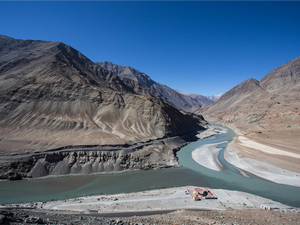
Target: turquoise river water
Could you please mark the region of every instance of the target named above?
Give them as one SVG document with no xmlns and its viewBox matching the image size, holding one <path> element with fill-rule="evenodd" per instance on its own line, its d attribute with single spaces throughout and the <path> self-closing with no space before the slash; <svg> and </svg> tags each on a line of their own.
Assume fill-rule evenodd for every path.
<svg viewBox="0 0 300 225">
<path fill-rule="evenodd" d="M 161 170 L 143 171 L 137 171 L 118 174 L 96 175 L 84 175 L 60 177 L 35 180 L 5 181 L 0 182 L 0 203 L 14 203 L 34 201 L 48 201 L 54 199 L 63 199 L 96 194 L 109 194 L 141 191 L 160 188 L 176 187 L 189 185 L 243 191 L 284 203 L 293 206 L 300 207 L 300 188 L 286 185 L 282 185 L 271 182 L 252 175 L 248 178 L 241 175 L 239 171 L 225 160 L 223 156 L 227 143 L 221 144 L 218 147 L 222 148 L 218 157 L 224 168 L 224 172 L 219 172 L 208 169 L 194 162 L 191 156 L 191 152 L 198 146 L 226 141 L 230 142 L 236 134 L 232 130 L 226 127 L 229 131 L 225 134 L 218 134 L 213 137 L 191 143 L 180 150 L 177 154 L 181 168 L 174 168 Z"/>
</svg>

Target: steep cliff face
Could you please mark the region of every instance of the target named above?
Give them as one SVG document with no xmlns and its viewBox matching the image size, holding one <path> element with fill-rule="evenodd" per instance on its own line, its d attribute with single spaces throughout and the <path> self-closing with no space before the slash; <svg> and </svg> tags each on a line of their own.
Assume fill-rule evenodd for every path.
<svg viewBox="0 0 300 225">
<path fill-rule="evenodd" d="M 193 135 L 185 135 L 187 136 L 169 138 L 153 141 L 149 143 L 140 144 L 127 147 L 126 146 L 112 147 L 107 146 L 103 147 L 84 148 L 55 150 L 50 152 L 46 152 L 11 156 L 4 156 L 0 157 L 0 179 L 5 179 L 16 180 L 24 178 L 36 178 L 48 176 L 59 176 L 64 175 L 87 174 L 114 173 L 136 170 L 143 170 L 158 169 L 172 167 L 180 167 L 174 153 L 187 143 L 187 140 L 193 140 Z"/>
<path fill-rule="evenodd" d="M 160 98 L 150 94 L 148 89 L 140 86 L 138 90 L 118 77 L 112 72 L 106 70 L 95 64 L 75 49 L 62 43 L 26 40 L 17 40 L 4 36 L 0 36 L 0 156 L 12 155 L 37 152 L 41 152 L 66 146 L 92 146 L 133 144 L 167 136 L 180 135 L 204 129 L 206 122 L 203 117 L 181 112 Z"/>
<path fill-rule="evenodd" d="M 158 96 L 170 104 L 174 107 L 187 112 L 194 112 L 200 109 L 203 104 L 191 97 L 178 92 L 178 91 L 172 89 L 165 85 L 163 85 L 152 80 L 148 75 L 128 66 L 122 66 L 114 64 L 110 62 L 98 62 L 97 64 L 103 68 L 107 70 L 112 72 L 120 77 L 123 81 L 125 83 L 133 89 L 140 94 L 147 94 L 156 97 Z M 147 90 L 147 92 L 144 91 Z"/>
</svg>

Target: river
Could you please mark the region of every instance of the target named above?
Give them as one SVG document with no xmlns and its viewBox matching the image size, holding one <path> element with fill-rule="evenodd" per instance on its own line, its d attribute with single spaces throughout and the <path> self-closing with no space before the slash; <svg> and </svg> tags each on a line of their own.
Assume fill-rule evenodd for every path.
<svg viewBox="0 0 300 225">
<path fill-rule="evenodd" d="M 223 155 L 225 148 L 228 143 L 221 144 L 217 146 L 222 148 L 218 157 L 224 168 L 224 172 L 219 172 L 208 169 L 194 162 L 191 156 L 191 152 L 197 147 L 206 144 L 212 144 L 226 141 L 230 142 L 236 134 L 231 129 L 226 127 L 228 131 L 226 134 L 218 134 L 213 137 L 191 143 L 180 150 L 177 154 L 181 168 L 174 168 L 161 170 L 143 171 L 136 171 L 119 174 L 95 175 L 84 175 L 60 177 L 35 180 L 5 181 L 0 181 L 0 203 L 13 203 L 35 201 L 48 201 L 54 199 L 64 199 L 101 193 L 108 194 L 142 191 L 152 189 L 184 186 L 188 185 L 217 188 L 241 191 L 254 194 L 293 206 L 300 207 L 300 188 L 286 185 L 282 185 L 271 182 L 249 174 L 250 178 L 245 177 L 224 159 Z"/>
</svg>

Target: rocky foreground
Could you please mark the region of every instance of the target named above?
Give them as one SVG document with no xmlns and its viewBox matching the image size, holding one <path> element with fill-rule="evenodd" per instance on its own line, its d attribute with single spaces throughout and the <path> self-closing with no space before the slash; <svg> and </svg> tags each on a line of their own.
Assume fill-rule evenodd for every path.
<svg viewBox="0 0 300 225">
<path fill-rule="evenodd" d="M 292 225 L 300 223 L 300 214 L 260 210 L 237 210 L 215 211 L 191 211 L 185 210 L 175 211 L 170 213 L 147 216 L 117 217 L 112 217 L 108 218 L 102 217 L 79 214 L 59 214 L 51 212 L 43 212 L 32 210 L 1 209 L 0 212 L 0 220 L 4 224 L 79 224 L 83 224 L 130 225 L 171 224 L 184 224 L 188 225 L 199 224 L 257 224 L 263 225 L 276 224 L 288 224 Z"/>
</svg>

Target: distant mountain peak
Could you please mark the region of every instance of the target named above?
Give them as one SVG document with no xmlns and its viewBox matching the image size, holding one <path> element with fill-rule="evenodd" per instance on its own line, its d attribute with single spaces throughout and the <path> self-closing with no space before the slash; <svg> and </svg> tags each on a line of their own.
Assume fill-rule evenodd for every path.
<svg viewBox="0 0 300 225">
<path fill-rule="evenodd" d="M 214 101 L 205 96 L 199 94 L 185 93 L 182 92 L 178 90 L 176 90 L 177 92 L 190 97 L 198 101 L 200 104 L 207 105 L 211 104 Z"/>
<path fill-rule="evenodd" d="M 205 96 L 213 101 L 215 101 L 219 99 L 223 94 L 222 93 L 215 95 L 207 96 Z"/>
</svg>

